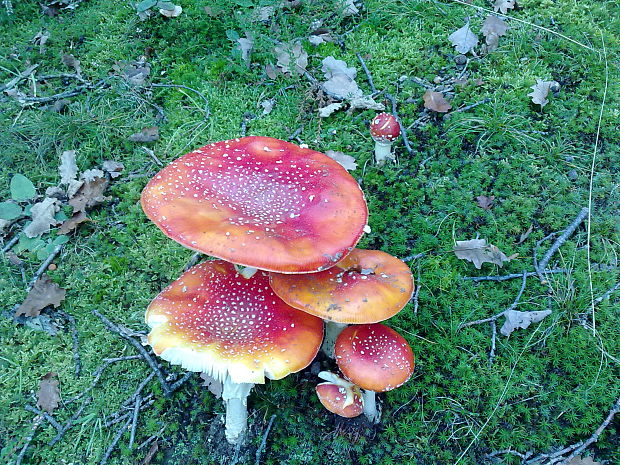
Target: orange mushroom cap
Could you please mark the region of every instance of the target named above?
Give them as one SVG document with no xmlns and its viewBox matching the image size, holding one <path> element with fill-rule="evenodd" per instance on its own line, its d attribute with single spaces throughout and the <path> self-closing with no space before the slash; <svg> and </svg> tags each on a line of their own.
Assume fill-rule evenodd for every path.
<svg viewBox="0 0 620 465">
<path fill-rule="evenodd" d="M 275 293 L 291 306 L 329 321 L 348 324 L 373 323 L 387 319 L 399 312 L 411 298 L 414 287 L 413 277 L 407 264 L 385 252 L 373 250 L 355 249 L 333 267 L 322 272 L 302 275 L 289 275 L 270 273 L 270 284 Z"/>
<path fill-rule="evenodd" d="M 221 382 L 228 374 L 235 383 L 264 383 L 264 377 L 278 379 L 305 368 L 317 354 L 323 337 L 323 322 L 319 319 L 290 307 L 275 295 L 269 286 L 267 274 L 259 272 L 249 279 L 240 277 L 232 264 L 221 260 L 214 260 L 197 265 L 191 268 L 160 293 L 149 306 L 146 313 L 146 321 L 152 329 L 147 339 L 156 354 L 174 364 L 178 364 L 191 371 L 205 372 Z"/>
<path fill-rule="evenodd" d="M 336 340 L 335 349 L 336 361 L 341 371 L 348 380 L 364 389 L 379 392 L 389 391 L 402 385 L 409 379 L 414 370 L 414 355 L 411 348 L 405 339 L 394 330 L 380 323 L 375 324 L 350 326 L 343 330 Z"/>
<path fill-rule="evenodd" d="M 367 221 L 368 211 L 362 191 L 352 176 L 339 164 L 324 154 L 273 138 L 263 137 L 247 137 L 211 144 L 184 155 L 162 170 L 149 182 L 142 193 L 141 202 L 146 215 L 169 237 L 187 247 L 237 264 L 284 273 L 302 273 L 315 272 L 332 266 L 352 249 L 359 240 Z"/>
<path fill-rule="evenodd" d="M 359 387 L 347 382 L 343 383 L 325 382 L 327 383 L 321 383 L 316 386 L 316 393 L 322 405 L 329 411 L 342 417 L 351 418 L 359 416 L 363 411 L 362 393 Z"/>
</svg>

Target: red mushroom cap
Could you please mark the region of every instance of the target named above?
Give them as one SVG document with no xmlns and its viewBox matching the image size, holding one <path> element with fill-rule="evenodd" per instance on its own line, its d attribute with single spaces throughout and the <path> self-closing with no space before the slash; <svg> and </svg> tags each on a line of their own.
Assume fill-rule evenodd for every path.
<svg viewBox="0 0 620 465">
<path fill-rule="evenodd" d="M 320 319 L 290 307 L 275 295 L 269 286 L 267 274 L 259 272 L 249 279 L 240 277 L 232 264 L 221 260 L 213 260 L 194 266 L 160 293 L 149 306 L 146 313 L 146 321 L 152 329 L 147 339 L 156 354 L 174 364 L 179 364 L 191 371 L 205 372 L 214 378 L 223 381 L 228 373 L 235 383 L 264 383 L 264 378 L 277 379 L 305 368 L 317 354 L 323 337 L 323 323 Z"/>
<path fill-rule="evenodd" d="M 414 367 L 414 355 L 407 341 L 394 330 L 380 323 L 366 325 L 356 325 L 347 327 L 341 332 L 336 341 L 335 348 L 336 361 L 344 376 L 352 382 L 364 389 L 379 392 L 389 391 L 398 387 L 405 383 L 413 373 Z"/>
<path fill-rule="evenodd" d="M 342 417 L 351 418 L 359 416 L 363 411 L 362 395 L 359 387 L 355 386 L 349 388 L 330 382 L 317 384 L 316 389 L 317 395 L 322 405 L 329 411 Z"/>
<path fill-rule="evenodd" d="M 270 273 L 270 284 L 275 293 L 291 306 L 326 320 L 341 323 L 373 323 L 385 320 L 395 315 L 407 304 L 413 292 L 414 284 L 411 272 L 407 264 L 385 252 L 373 250 L 354 249 L 352 252 L 330 269 L 317 273 L 298 275 L 289 275 Z"/>
<path fill-rule="evenodd" d="M 370 125 L 370 132 L 373 139 L 378 142 L 392 142 L 397 139 L 401 132 L 400 126 L 394 115 L 393 115 L 384 112 L 377 115 L 372 121 Z"/>
<path fill-rule="evenodd" d="M 187 247 L 237 264 L 284 273 L 303 273 L 319 271 L 330 267 L 348 253 L 360 239 L 367 221 L 368 211 L 362 191 L 353 177 L 339 164 L 324 154 L 273 138 L 263 137 L 248 137 L 211 144 L 188 153 L 160 171 L 146 186 L 141 197 L 142 207 L 149 218 L 169 237 Z"/>
</svg>

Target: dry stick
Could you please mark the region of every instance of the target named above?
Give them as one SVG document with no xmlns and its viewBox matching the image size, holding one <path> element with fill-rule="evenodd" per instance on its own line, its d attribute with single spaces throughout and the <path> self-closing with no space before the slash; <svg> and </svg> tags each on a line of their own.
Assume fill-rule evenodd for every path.
<svg viewBox="0 0 620 465">
<path fill-rule="evenodd" d="M 128 427 L 131 421 L 130 417 L 118 430 L 112 442 L 106 451 L 101 460 L 99 465 L 105 465 L 109 459 L 114 449 L 125 431 Z"/>
<path fill-rule="evenodd" d="M 138 415 L 140 410 L 142 400 L 140 395 L 138 395 L 135 400 L 135 403 L 132 417 L 131 428 L 130 438 L 128 447 L 132 450 L 134 442 L 137 424 Z"/>
<path fill-rule="evenodd" d="M 588 216 L 589 210 L 588 208 L 584 207 L 575 219 L 566 229 L 556 240 L 551 247 L 547 252 L 539 263 L 538 269 L 542 271 L 546 268 L 550 260 L 553 255 L 560 247 L 574 232 L 584 219 Z"/>
<path fill-rule="evenodd" d="M 35 64 L 25 69 L 14 78 L 5 84 L 0 87 L 0 93 L 10 89 L 14 87 L 23 80 L 28 78 L 35 71 L 39 64 Z"/>
<path fill-rule="evenodd" d="M 450 114 L 456 113 L 459 112 L 463 112 L 471 109 L 482 104 L 484 104 L 490 102 L 490 98 L 486 98 L 482 100 L 466 106 L 458 108 L 449 113 Z"/>
<path fill-rule="evenodd" d="M 553 232 L 536 242 L 535 246 L 533 250 L 533 262 L 534 268 L 541 283 L 545 283 L 545 279 L 539 266 L 538 257 L 538 250 L 542 243 L 551 238 L 555 236 L 558 232 Z"/>
<path fill-rule="evenodd" d="M 485 456 L 488 458 L 492 458 L 498 456 L 498 455 L 509 454 L 517 456 L 523 459 L 527 459 L 529 455 L 520 453 L 511 449 L 503 449 L 505 450 L 501 450 L 490 453 Z"/>
<path fill-rule="evenodd" d="M 296 138 L 300 135 L 303 130 L 303 126 L 301 126 L 295 130 L 288 138 L 288 140 L 292 140 Z"/>
<path fill-rule="evenodd" d="M 394 97 L 388 93 L 384 93 L 385 97 L 391 102 L 392 108 L 392 114 L 397 120 L 401 129 L 401 133 L 403 140 L 404 145 L 409 154 L 413 154 L 413 150 L 408 139 L 406 129 L 401 120 L 396 110 L 396 101 Z"/>
<path fill-rule="evenodd" d="M 426 257 L 426 252 L 425 252 L 414 255 L 410 255 L 405 257 L 400 260 L 404 262 L 411 261 L 424 257 L 425 255 Z"/>
<path fill-rule="evenodd" d="M 60 252 L 64 244 L 62 244 L 55 247 L 54 249 L 46 259 L 39 267 L 28 285 L 26 289 L 28 293 L 34 286 L 37 281 Z"/>
<path fill-rule="evenodd" d="M 82 404 L 74 414 L 62 427 L 61 431 L 59 431 L 57 435 L 49 442 L 49 446 L 52 446 L 62 439 L 64 435 L 73 425 L 73 424 L 81 415 L 86 406 L 89 405 L 93 398 L 88 397 L 90 398 L 86 398 Z"/>
<path fill-rule="evenodd" d="M 21 463 L 29 446 L 32 441 L 37 430 L 43 419 L 44 416 L 38 415 L 33 418 L 33 425 L 31 430 L 29 434 L 26 438 L 25 443 L 15 461 L 15 465 L 21 465 Z"/>
<path fill-rule="evenodd" d="M 500 282 L 512 279 L 519 278 L 523 278 L 523 273 L 516 273 L 502 276 L 492 276 L 470 277 L 462 277 L 463 280 L 468 281 L 478 282 L 489 281 Z M 549 270 L 544 270 L 545 274 L 565 273 L 568 270 L 561 268 L 557 268 Z M 534 272 L 526 272 L 526 277 L 538 276 L 538 274 L 535 270 Z"/>
<path fill-rule="evenodd" d="M 600 296 L 594 300 L 594 304 L 596 305 L 600 303 L 614 292 L 620 288 L 620 282 L 618 282 L 610 289 Z"/>
<path fill-rule="evenodd" d="M 209 102 L 207 98 L 199 91 L 190 87 L 184 85 L 174 84 L 151 84 L 151 87 L 168 88 L 179 88 L 191 91 L 198 95 L 198 96 L 202 98 L 205 103 L 205 106 L 203 111 L 205 115 L 204 119 L 207 120 L 210 116 L 210 111 Z"/>
<path fill-rule="evenodd" d="M 490 367 L 493 363 L 495 357 L 496 343 L 497 332 L 496 323 L 495 321 L 491 321 L 490 324 L 492 333 L 491 340 L 491 348 L 489 352 L 489 359 L 488 363 Z"/>
<path fill-rule="evenodd" d="M 366 75 L 366 77 L 370 87 L 373 94 L 377 93 L 378 91 L 375 86 L 373 81 L 372 76 L 363 58 L 360 53 L 356 53 L 357 58 L 360 62 L 362 68 Z"/>
<path fill-rule="evenodd" d="M 60 423 L 49 414 L 35 407 L 29 405 L 25 405 L 25 410 L 29 411 L 45 418 L 57 431 L 61 431 L 63 427 Z"/>
<path fill-rule="evenodd" d="M 4 253 L 11 249 L 18 241 L 19 239 L 19 235 L 17 234 L 12 238 L 4 245 L 2 249 L 2 253 Z"/>
<path fill-rule="evenodd" d="M 267 427 L 263 435 L 260 446 L 259 447 L 256 452 L 255 459 L 255 465 L 259 465 L 262 452 L 265 449 L 267 438 L 273 423 L 276 417 L 275 413 L 274 415 L 272 415 L 270 419 Z"/>
<path fill-rule="evenodd" d="M 167 398 L 171 393 L 170 388 L 160 368 L 153 358 L 149 355 L 142 345 L 126 333 L 126 331 L 117 326 L 96 310 L 93 310 L 92 313 L 101 319 L 105 326 L 110 330 L 116 333 L 128 341 L 135 347 L 158 377 L 165 395 Z"/>
<path fill-rule="evenodd" d="M 187 372 L 177 381 L 170 385 L 170 392 L 174 392 L 178 389 L 193 376 L 194 372 Z"/>
<path fill-rule="evenodd" d="M 17 100 L 25 106 L 30 105 L 43 104 L 53 102 L 61 99 L 73 97 L 78 95 L 88 90 L 94 90 L 107 84 L 105 80 L 102 80 L 95 84 L 89 83 L 80 85 L 75 88 L 71 90 L 65 91 L 51 96 L 41 97 L 24 97 Z"/>
</svg>

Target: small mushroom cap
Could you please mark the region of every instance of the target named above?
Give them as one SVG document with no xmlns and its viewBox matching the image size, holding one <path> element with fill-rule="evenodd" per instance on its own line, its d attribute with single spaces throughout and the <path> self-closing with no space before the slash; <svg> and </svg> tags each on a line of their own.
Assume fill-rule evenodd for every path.
<svg viewBox="0 0 620 465">
<path fill-rule="evenodd" d="M 316 391 L 317 395 L 322 405 L 329 411 L 342 417 L 351 418 L 359 416 L 363 411 L 362 395 L 359 387 L 353 386 L 348 388 L 331 382 L 327 382 L 316 385 Z"/>
<path fill-rule="evenodd" d="M 339 164 L 324 154 L 273 138 L 263 137 L 246 137 L 211 144 L 184 155 L 159 172 L 147 185 L 142 193 L 141 202 L 146 215 L 169 237 L 191 249 L 235 263 L 260 269 L 285 273 L 300 273 L 315 272 L 332 266 L 352 249 L 359 240 L 367 221 L 368 212 L 363 193 L 354 178 Z"/>
<path fill-rule="evenodd" d="M 372 121 L 370 125 L 370 132 L 373 139 L 378 142 L 390 143 L 397 139 L 401 132 L 400 126 L 394 115 L 393 115 L 384 112 L 377 115 Z"/>
<path fill-rule="evenodd" d="M 246 279 L 237 274 L 232 264 L 221 260 L 213 260 L 194 266 L 160 293 L 149 306 L 146 313 L 146 322 L 152 329 L 147 339 L 156 354 L 174 364 L 178 364 L 191 371 L 204 372 L 222 382 L 228 374 L 235 383 L 264 383 L 264 378 L 279 379 L 292 372 L 296 372 L 308 366 L 319 350 L 323 335 L 323 322 L 319 319 L 290 307 L 275 295 L 269 286 L 267 273 L 258 272 L 251 279 Z"/>
<path fill-rule="evenodd" d="M 343 330 L 336 340 L 335 349 L 336 361 L 344 376 L 352 382 L 364 389 L 379 392 L 389 391 L 402 385 L 409 379 L 414 370 L 414 355 L 407 341 L 396 331 L 380 323 L 375 324 L 350 326 Z"/>
<path fill-rule="evenodd" d="M 351 324 L 374 323 L 390 318 L 401 310 L 411 298 L 414 288 L 413 277 L 407 264 L 385 252 L 373 250 L 355 249 L 333 267 L 322 272 L 302 275 L 289 275 L 270 273 L 270 284 L 275 293 L 291 306 L 329 321 Z"/>
</svg>

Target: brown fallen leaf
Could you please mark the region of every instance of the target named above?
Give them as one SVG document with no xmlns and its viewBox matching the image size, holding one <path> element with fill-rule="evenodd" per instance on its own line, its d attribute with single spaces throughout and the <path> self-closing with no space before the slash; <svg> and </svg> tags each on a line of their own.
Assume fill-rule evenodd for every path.
<svg viewBox="0 0 620 465">
<path fill-rule="evenodd" d="M 520 237 L 519 242 L 518 240 L 517 244 L 520 244 L 524 242 L 529 236 L 533 230 L 533 225 L 531 224 L 526 232 L 521 234 Z"/>
<path fill-rule="evenodd" d="M 57 203 L 57 199 L 49 197 L 45 197 L 42 201 L 35 204 L 31 208 L 30 213 L 32 220 L 24 229 L 25 235 L 30 238 L 38 237 L 39 236 L 50 231 L 50 227 L 60 223 L 53 217 L 60 208 Z"/>
<path fill-rule="evenodd" d="M 354 157 L 345 154 L 339 151 L 328 150 L 324 153 L 337 162 L 342 166 L 348 171 L 356 170 L 357 165 Z"/>
<path fill-rule="evenodd" d="M 482 263 L 492 263 L 502 267 L 504 262 L 510 261 L 512 258 L 505 255 L 500 249 L 493 245 L 487 243 L 485 239 L 471 239 L 473 240 L 461 241 L 456 241 L 457 246 L 453 250 L 455 254 L 458 258 L 473 262 L 476 268 L 480 270 Z"/>
<path fill-rule="evenodd" d="M 58 229 L 58 233 L 64 235 L 77 228 L 78 225 L 82 223 L 90 220 L 86 215 L 85 211 L 79 211 L 70 218 L 65 221 Z"/>
<path fill-rule="evenodd" d="M 532 102 L 540 105 L 542 109 L 549 101 L 547 98 L 551 87 L 559 85 L 556 81 L 544 81 L 537 78 L 537 83 L 530 87 L 533 91 L 527 95 L 532 98 Z"/>
<path fill-rule="evenodd" d="M 423 96 L 424 103 L 424 107 L 431 110 L 436 112 L 445 113 L 451 109 L 452 107 L 448 101 L 446 100 L 441 92 L 435 92 L 428 89 Z"/>
<path fill-rule="evenodd" d="M 216 396 L 216 398 L 221 398 L 223 390 L 223 383 L 219 380 L 211 376 L 205 372 L 200 373 L 200 377 L 205 382 L 201 385 L 207 388 L 210 392 Z"/>
<path fill-rule="evenodd" d="M 57 373 L 49 372 L 42 377 L 39 385 L 39 389 L 37 393 L 37 406 L 42 410 L 50 414 L 59 406 L 60 398 L 59 381 L 57 378 Z"/>
<path fill-rule="evenodd" d="M 16 309 L 15 316 L 20 316 L 37 317 L 44 308 L 51 305 L 58 307 L 65 298 L 66 290 L 61 288 L 51 280 L 47 274 L 43 274 L 35 283 L 32 289 L 22 304 Z"/>
<path fill-rule="evenodd" d="M 158 141 L 159 137 L 159 128 L 157 126 L 144 128 L 139 132 L 131 135 L 128 138 L 129 141 L 142 143 Z"/>
<path fill-rule="evenodd" d="M 36 45 L 38 44 L 39 46 L 39 53 L 42 54 L 45 52 L 45 45 L 49 39 L 50 37 L 50 33 L 44 30 L 40 30 L 34 37 L 31 42 Z"/>
<path fill-rule="evenodd" d="M 496 0 L 494 4 L 494 11 L 497 12 L 499 11 L 503 14 L 507 14 L 508 10 L 510 9 L 514 9 L 516 5 L 516 0 Z"/>
<path fill-rule="evenodd" d="M 485 210 L 489 210 L 492 208 L 495 197 L 493 196 L 487 196 L 481 195 L 476 197 L 477 203 L 477 205 L 481 208 Z"/>
<path fill-rule="evenodd" d="M 145 57 L 141 57 L 141 59 L 130 63 L 124 62 L 117 62 L 113 65 L 113 69 L 118 73 L 130 84 L 136 86 L 140 86 L 145 84 L 146 80 L 150 74 L 150 66 Z"/>
<path fill-rule="evenodd" d="M 274 49 L 276 55 L 277 61 L 276 65 L 283 74 L 296 74 L 300 75 L 304 73 L 308 64 L 308 55 L 302 47 L 301 43 L 297 42 L 298 43 L 287 43 L 278 45 Z"/>
<path fill-rule="evenodd" d="M 507 24 L 500 18 L 494 15 L 488 15 L 482 26 L 481 31 L 485 38 L 486 46 L 485 52 L 488 53 L 497 49 L 499 42 L 499 38 L 505 34 L 509 28 Z"/>
<path fill-rule="evenodd" d="M 108 185 L 108 180 L 104 177 L 98 177 L 90 180 L 85 180 L 83 184 L 72 198 L 68 201 L 69 205 L 73 207 L 74 214 L 81 211 L 85 211 L 110 199 L 103 195 Z"/>
<path fill-rule="evenodd" d="M 110 160 L 105 160 L 102 165 L 102 170 L 110 175 L 111 178 L 114 179 L 120 176 L 125 167 L 123 163 Z"/>
<path fill-rule="evenodd" d="M 513 310 L 509 310 L 502 315 L 506 318 L 504 323 L 500 329 L 500 333 L 505 336 L 509 336 L 515 329 L 526 329 L 532 323 L 539 322 L 551 313 L 551 310 L 539 311 L 532 311 L 524 312 Z"/>
<path fill-rule="evenodd" d="M 81 76 L 81 72 L 80 61 L 77 59 L 71 54 L 63 54 L 61 58 L 62 63 L 71 68 L 73 68 L 78 76 Z"/>
</svg>

